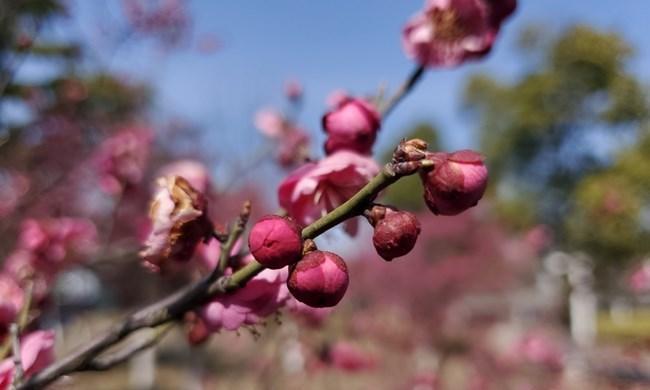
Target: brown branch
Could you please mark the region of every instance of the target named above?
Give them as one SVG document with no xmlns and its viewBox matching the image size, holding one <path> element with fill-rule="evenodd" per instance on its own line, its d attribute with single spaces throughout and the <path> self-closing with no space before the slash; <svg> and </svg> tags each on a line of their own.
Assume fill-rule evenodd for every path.
<svg viewBox="0 0 650 390">
<path fill-rule="evenodd" d="M 412 72 L 403 84 L 399 88 L 391 98 L 385 104 L 380 111 L 382 118 L 388 116 L 397 105 L 412 89 L 415 85 L 421 78 L 425 70 L 424 66 L 418 65 Z"/>
<path fill-rule="evenodd" d="M 173 328 L 174 323 L 161 325 L 145 338 L 117 352 L 103 356 L 96 357 L 90 361 L 83 367 L 83 371 L 104 371 L 125 362 L 137 354 L 147 349 L 152 347 L 162 340 L 167 333 Z"/>
</svg>

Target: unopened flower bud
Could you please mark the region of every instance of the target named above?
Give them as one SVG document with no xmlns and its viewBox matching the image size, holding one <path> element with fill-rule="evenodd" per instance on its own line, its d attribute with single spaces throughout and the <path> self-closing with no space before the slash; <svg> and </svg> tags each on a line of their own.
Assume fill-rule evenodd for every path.
<svg viewBox="0 0 650 390">
<path fill-rule="evenodd" d="M 433 213 L 441 215 L 455 215 L 471 207 L 475 206 L 482 197 L 486 188 L 488 179 L 488 171 L 483 161 L 483 156 L 476 152 L 469 150 L 463 150 L 448 154 L 436 153 L 430 155 L 435 164 L 434 168 L 420 175 L 425 189 L 424 198 L 427 205 Z"/>
<path fill-rule="evenodd" d="M 349 98 L 341 102 L 338 107 L 326 114 L 323 118 L 323 126 L 324 130 L 328 135 L 325 145 L 325 150 L 327 154 L 331 154 L 339 150 L 349 150 L 364 154 L 370 154 L 373 145 L 375 141 L 377 132 L 380 129 L 381 119 L 380 115 L 372 105 L 363 99 L 355 99 Z"/>
<path fill-rule="evenodd" d="M 349 281 L 348 270 L 346 265 L 342 258 L 332 252 L 320 251 L 315 251 L 307 254 L 297 263 L 290 270 L 290 274 L 287 283 L 290 292 L 297 300 L 311 307 L 332 307 L 339 303 L 346 291 Z"/>
<path fill-rule="evenodd" d="M 268 268 L 275 269 L 280 269 L 301 259 L 303 246 L 300 226 L 291 219 L 275 215 L 266 215 L 253 226 L 248 239 L 250 251 L 254 258 L 261 264 Z"/>
<path fill-rule="evenodd" d="M 419 222 L 414 214 L 408 212 L 387 210 L 386 216 L 376 224 L 373 236 L 373 243 L 378 254 L 385 260 L 390 261 L 394 258 L 404 256 L 412 250 L 420 233 L 420 226 Z"/>
<path fill-rule="evenodd" d="M 415 161 L 423 159 L 425 156 L 428 145 L 426 141 L 419 139 L 416 138 L 405 141 L 401 141 L 397 147 L 395 151 L 393 156 L 395 161 L 401 162 L 406 161 Z"/>
</svg>

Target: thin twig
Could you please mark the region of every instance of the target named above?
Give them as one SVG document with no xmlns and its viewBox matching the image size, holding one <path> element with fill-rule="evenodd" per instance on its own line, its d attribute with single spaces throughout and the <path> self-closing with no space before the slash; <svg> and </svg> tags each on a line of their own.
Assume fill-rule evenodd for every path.
<svg viewBox="0 0 650 390">
<path fill-rule="evenodd" d="M 239 216 L 233 227 L 230 229 L 230 233 L 226 242 L 221 244 L 221 250 L 218 265 L 213 271 L 212 280 L 215 280 L 217 276 L 222 276 L 228 265 L 232 249 L 244 231 L 251 213 L 251 201 L 246 201 L 243 206 Z"/>
<path fill-rule="evenodd" d="M 19 336 L 19 327 L 17 323 L 12 323 L 10 326 L 10 335 L 12 347 L 13 362 L 14 366 L 13 375 L 10 387 L 11 390 L 17 389 L 20 385 L 22 381 L 24 372 L 21 360 L 21 352 Z"/>
<path fill-rule="evenodd" d="M 388 116 L 397 105 L 412 89 L 415 85 L 421 78 L 424 73 L 425 69 L 422 65 L 418 65 L 412 72 L 406 80 L 389 100 L 385 104 L 380 111 L 382 118 Z"/>
</svg>

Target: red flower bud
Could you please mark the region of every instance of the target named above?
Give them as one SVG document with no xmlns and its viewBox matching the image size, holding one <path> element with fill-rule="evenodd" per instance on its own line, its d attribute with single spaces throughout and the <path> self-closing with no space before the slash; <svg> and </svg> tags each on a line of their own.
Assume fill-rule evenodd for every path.
<svg viewBox="0 0 650 390">
<path fill-rule="evenodd" d="M 419 222 L 414 214 L 403 211 L 395 211 L 387 210 L 386 216 L 378 222 L 375 226 L 373 237 L 373 243 L 378 254 L 385 260 L 390 261 L 394 258 L 404 256 L 412 250 L 420 233 L 420 226 Z"/>
<path fill-rule="evenodd" d="M 297 300 L 311 307 L 332 307 L 339 303 L 346 291 L 349 281 L 348 270 L 346 265 L 342 258 L 332 252 L 320 251 L 315 251 L 307 254 L 297 263 L 290 270 L 290 274 L 287 283 L 289 290 Z"/>
<path fill-rule="evenodd" d="M 299 260 L 302 256 L 302 245 L 301 230 L 300 226 L 291 219 L 282 217 L 275 215 L 266 215 L 253 226 L 248 240 L 251 253 L 256 260 L 267 268 L 276 269 L 282 268 Z"/>
<path fill-rule="evenodd" d="M 373 145 L 375 141 L 377 132 L 380 127 L 381 119 L 380 115 L 374 107 L 365 100 L 349 98 L 341 102 L 336 109 L 327 113 L 323 118 L 323 127 L 328 136 L 325 146 L 325 150 L 327 154 L 331 154 L 339 150 L 348 150 L 355 151 L 362 154 L 370 154 Z"/>
<path fill-rule="evenodd" d="M 488 172 L 483 162 L 483 157 L 479 153 L 469 150 L 462 150 L 450 154 L 442 153 L 435 153 L 426 157 L 434 161 L 435 166 L 432 170 L 422 173 L 421 178 L 425 189 L 424 198 L 427 205 L 433 213 L 443 215 L 455 215 L 471 207 L 475 206 L 482 197 L 487 186 Z"/>
</svg>

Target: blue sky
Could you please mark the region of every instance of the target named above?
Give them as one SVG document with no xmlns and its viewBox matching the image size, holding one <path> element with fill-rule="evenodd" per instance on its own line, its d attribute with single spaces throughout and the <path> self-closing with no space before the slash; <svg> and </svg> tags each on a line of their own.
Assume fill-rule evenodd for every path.
<svg viewBox="0 0 650 390">
<path fill-rule="evenodd" d="M 195 33 L 214 33 L 224 46 L 213 55 L 200 55 L 194 50 L 180 50 L 164 56 L 142 43 L 124 46 L 109 56 L 108 66 L 112 69 L 150 82 L 157 91 L 156 109 L 160 112 L 180 114 L 205 130 L 207 146 L 228 160 L 260 145 L 263 141 L 252 125 L 252 116 L 258 108 L 269 105 L 282 106 L 282 86 L 287 79 L 296 78 L 305 85 L 306 101 L 300 120 L 316 137 L 315 148 L 320 153 L 320 119 L 325 107 L 324 99 L 333 89 L 342 88 L 360 94 L 375 91 L 383 82 L 390 88 L 398 85 L 414 65 L 403 54 L 400 44 L 400 30 L 407 19 L 423 5 L 421 0 L 386 0 L 364 1 L 343 0 L 315 1 L 280 0 L 266 1 L 195 1 L 190 1 Z M 378 150 L 389 147 L 409 125 L 422 121 L 431 121 L 443 129 L 445 146 L 450 149 L 476 146 L 472 136 L 473 123 L 464 117 L 461 107 L 461 90 L 468 75 L 480 71 L 488 71 L 506 79 L 516 77 L 522 61 L 514 53 L 515 40 L 522 27 L 533 22 L 553 32 L 573 23 L 584 23 L 620 33 L 636 46 L 637 54 L 632 65 L 633 71 L 647 81 L 650 64 L 648 21 L 650 17 L 650 0 L 573 0 L 520 0 L 517 12 L 506 25 L 491 55 L 484 61 L 451 70 L 431 71 L 412 93 L 383 125 Z M 106 13 L 119 13 L 118 2 L 78 1 L 78 9 L 73 15 L 75 29 L 82 34 L 95 34 L 99 22 L 111 23 Z"/>
</svg>

